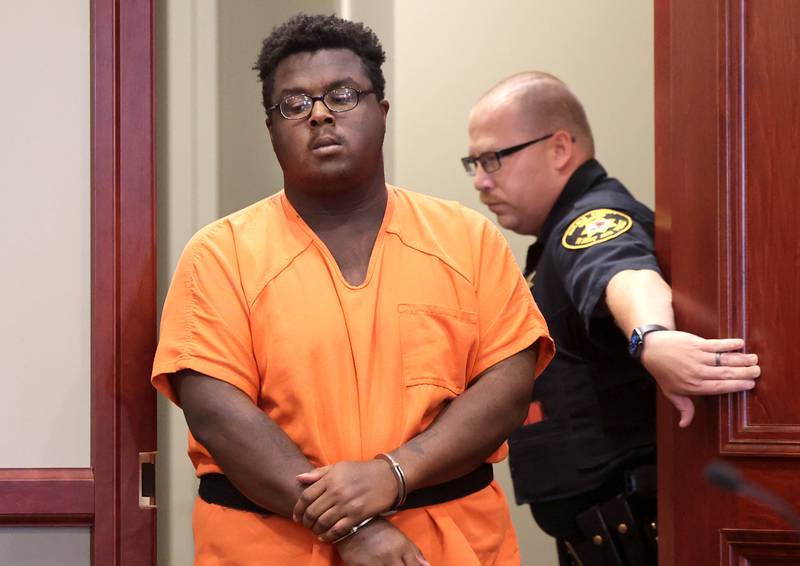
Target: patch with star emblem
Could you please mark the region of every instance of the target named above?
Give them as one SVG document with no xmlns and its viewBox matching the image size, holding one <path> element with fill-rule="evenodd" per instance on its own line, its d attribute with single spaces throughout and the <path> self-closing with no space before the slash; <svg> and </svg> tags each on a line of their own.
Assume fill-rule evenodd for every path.
<svg viewBox="0 0 800 566">
<path fill-rule="evenodd" d="M 633 225 L 631 217 L 624 213 L 610 209 L 595 209 L 581 215 L 570 224 L 563 235 L 562 244 L 565 248 L 574 250 L 587 248 L 613 239 L 628 231 Z"/>
</svg>

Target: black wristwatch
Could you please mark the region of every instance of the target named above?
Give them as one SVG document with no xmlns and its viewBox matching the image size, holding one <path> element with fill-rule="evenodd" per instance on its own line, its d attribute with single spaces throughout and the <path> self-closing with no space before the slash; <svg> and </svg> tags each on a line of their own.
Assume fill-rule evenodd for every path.
<svg viewBox="0 0 800 566">
<path fill-rule="evenodd" d="M 640 356 L 644 346 L 644 339 L 647 334 L 651 332 L 669 330 L 665 327 L 654 323 L 649 325 L 644 325 L 634 328 L 628 346 L 628 352 L 633 358 L 638 359 Z"/>
</svg>

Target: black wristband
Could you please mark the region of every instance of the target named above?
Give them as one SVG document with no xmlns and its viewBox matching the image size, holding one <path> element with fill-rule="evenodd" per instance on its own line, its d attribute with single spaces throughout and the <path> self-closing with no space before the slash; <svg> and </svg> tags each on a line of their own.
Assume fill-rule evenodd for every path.
<svg viewBox="0 0 800 566">
<path fill-rule="evenodd" d="M 628 352 L 633 358 L 638 359 L 641 355 L 644 345 L 644 340 L 646 335 L 652 332 L 659 331 L 670 330 L 662 325 L 654 324 L 650 324 L 648 325 L 642 325 L 633 329 L 628 346 Z"/>
</svg>

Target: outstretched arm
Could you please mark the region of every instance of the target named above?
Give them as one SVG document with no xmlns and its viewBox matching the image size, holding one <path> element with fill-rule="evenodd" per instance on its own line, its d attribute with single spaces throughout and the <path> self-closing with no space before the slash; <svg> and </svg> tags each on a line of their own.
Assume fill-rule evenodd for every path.
<svg viewBox="0 0 800 566">
<path fill-rule="evenodd" d="M 752 389 L 760 372 L 757 355 L 738 352 L 744 347 L 744 341 L 738 338 L 722 339 L 705 339 L 692 334 L 675 330 L 671 288 L 656 271 L 649 270 L 624 270 L 614 275 L 606 287 L 606 303 L 617 324 L 628 337 L 635 327 L 646 324 L 659 324 L 672 330 L 648 333 L 641 357 L 642 364 L 656 380 L 662 391 L 681 414 L 679 426 L 687 427 L 694 417 L 694 405 L 689 395 L 711 395 L 736 392 Z M 717 353 L 721 354 L 717 366 Z"/>
</svg>

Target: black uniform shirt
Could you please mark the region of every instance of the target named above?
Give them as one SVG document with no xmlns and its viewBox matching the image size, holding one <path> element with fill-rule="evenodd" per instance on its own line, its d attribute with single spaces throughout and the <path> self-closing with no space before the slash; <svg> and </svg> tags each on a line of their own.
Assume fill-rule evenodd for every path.
<svg viewBox="0 0 800 566">
<path fill-rule="evenodd" d="M 615 324 L 605 304 L 604 293 L 609 280 L 618 272 L 628 269 L 648 269 L 659 271 L 653 249 L 653 213 L 631 195 L 619 181 L 609 177 L 598 161 L 591 159 L 575 171 L 547 218 L 537 242 L 528 251 L 526 272 L 534 297 L 546 320 L 557 349 L 555 358 L 534 384 L 534 399 L 541 403 L 545 420 L 516 431 L 510 440 L 512 474 L 518 503 L 553 500 L 586 492 L 600 485 L 624 462 L 653 447 L 655 440 L 655 385 L 640 363 L 627 354 L 627 339 Z"/>
</svg>

